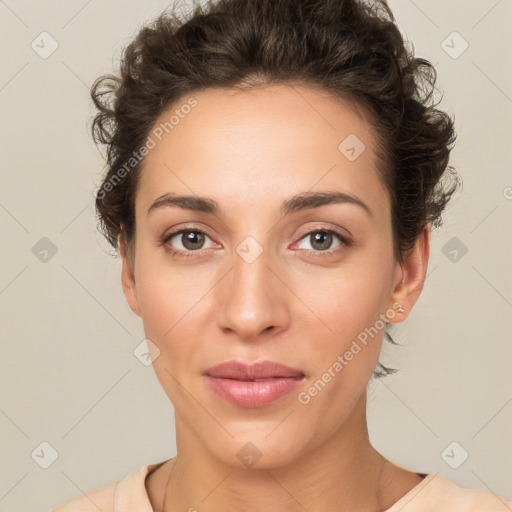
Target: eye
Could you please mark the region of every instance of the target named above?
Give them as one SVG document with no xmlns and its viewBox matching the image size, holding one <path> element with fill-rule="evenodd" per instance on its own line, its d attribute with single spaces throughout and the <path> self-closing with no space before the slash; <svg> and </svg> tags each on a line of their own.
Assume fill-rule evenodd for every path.
<svg viewBox="0 0 512 512">
<path fill-rule="evenodd" d="M 202 250 L 211 248 L 215 246 L 208 235 L 204 231 L 194 228 L 185 228 L 166 234 L 160 242 L 166 251 L 178 257 L 191 257 Z M 335 254 L 351 246 L 351 241 L 335 229 L 324 228 L 313 230 L 305 234 L 300 240 L 309 241 L 311 248 L 300 248 L 304 251 L 316 255 L 322 253 Z M 205 239 L 211 240 L 210 246 L 205 247 Z M 338 238 L 338 244 L 332 248 L 332 243 Z"/>
<path fill-rule="evenodd" d="M 309 241 L 311 248 L 313 249 L 303 248 L 306 252 L 315 253 L 323 252 L 336 253 L 351 245 L 350 241 L 343 235 L 334 229 L 326 229 L 317 229 L 309 232 L 300 240 Z M 332 249 L 333 242 L 337 238 L 340 242 Z"/>
<path fill-rule="evenodd" d="M 165 235 L 161 242 L 165 249 L 169 252 L 176 255 L 186 257 L 194 255 L 190 253 L 198 252 L 204 248 L 205 239 L 211 240 L 209 236 L 201 230 L 193 228 L 185 228 Z M 206 247 L 207 250 L 210 247 Z"/>
</svg>

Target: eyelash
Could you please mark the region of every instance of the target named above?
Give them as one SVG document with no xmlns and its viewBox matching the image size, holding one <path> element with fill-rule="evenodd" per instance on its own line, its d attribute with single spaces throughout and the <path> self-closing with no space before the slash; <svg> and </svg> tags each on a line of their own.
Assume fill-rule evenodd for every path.
<svg viewBox="0 0 512 512">
<path fill-rule="evenodd" d="M 331 256 L 351 247 L 352 243 L 347 237 L 334 228 L 317 228 L 304 234 L 300 239 L 301 240 L 315 233 L 323 233 L 336 235 L 340 240 L 341 244 L 336 248 L 332 250 L 327 250 L 323 251 L 302 249 L 301 251 L 310 255 L 322 257 L 323 254 L 327 254 Z M 189 228 L 183 228 L 165 235 L 160 242 L 166 252 L 167 252 L 174 256 L 182 258 L 193 257 L 203 250 L 190 251 L 182 252 L 184 251 L 174 249 L 166 244 L 175 236 L 187 232 L 201 233 L 207 236 L 209 235 L 202 230 L 191 227 Z"/>
</svg>

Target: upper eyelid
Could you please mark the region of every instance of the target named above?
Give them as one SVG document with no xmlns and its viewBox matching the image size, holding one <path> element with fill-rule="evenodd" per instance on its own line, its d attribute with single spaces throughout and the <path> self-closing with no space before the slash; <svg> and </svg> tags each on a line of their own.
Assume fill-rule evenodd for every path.
<svg viewBox="0 0 512 512">
<path fill-rule="evenodd" d="M 200 232 L 206 235 L 211 239 L 212 239 L 212 237 L 206 229 L 192 226 L 188 227 L 186 225 L 186 227 L 174 229 L 170 230 L 168 233 L 163 235 L 162 238 L 164 240 L 169 240 L 169 239 L 188 231 L 196 232 Z"/>
</svg>

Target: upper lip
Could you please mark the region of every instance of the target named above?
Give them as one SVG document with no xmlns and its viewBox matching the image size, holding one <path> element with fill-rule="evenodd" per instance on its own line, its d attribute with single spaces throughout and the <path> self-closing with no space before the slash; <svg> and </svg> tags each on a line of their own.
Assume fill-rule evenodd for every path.
<svg viewBox="0 0 512 512">
<path fill-rule="evenodd" d="M 297 378 L 304 377 L 304 373 L 300 371 L 279 363 L 271 361 L 263 361 L 252 363 L 246 363 L 234 360 L 230 360 L 211 367 L 205 371 L 205 375 L 218 378 L 227 378 L 241 380 L 249 380 L 269 378 L 288 377 L 292 377 Z"/>
</svg>

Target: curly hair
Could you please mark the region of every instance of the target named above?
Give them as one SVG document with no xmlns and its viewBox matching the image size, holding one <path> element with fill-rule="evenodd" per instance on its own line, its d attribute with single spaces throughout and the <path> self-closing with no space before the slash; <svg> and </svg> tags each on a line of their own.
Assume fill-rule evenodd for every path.
<svg viewBox="0 0 512 512">
<path fill-rule="evenodd" d="M 144 146 L 158 117 L 183 97 L 206 88 L 224 88 L 241 89 L 281 83 L 315 87 L 360 106 L 369 116 L 376 130 L 378 156 L 381 160 L 380 177 L 390 197 L 394 258 L 402 262 L 428 224 L 436 228 L 442 224 L 442 213 L 461 180 L 449 163 L 449 155 L 456 138 L 453 121 L 448 114 L 436 108 L 436 70 L 428 60 L 415 57 L 413 44 L 404 39 L 385 0 L 208 0 L 205 4 L 196 6 L 181 20 L 177 10 L 164 11 L 153 21 L 140 29 L 135 38 L 124 48 L 118 77 L 110 74 L 99 77 L 91 87 L 91 97 L 97 109 L 91 128 L 93 141 L 107 146 L 107 171 L 95 197 L 100 230 L 115 250 L 120 236 L 129 249 L 134 241 L 135 227 L 135 194 L 144 159 Z M 398 371 L 379 364 L 380 369 L 373 372 L 376 378 Z M 388 332 L 388 325 L 385 333 L 390 343 L 396 344 Z"/>
</svg>

